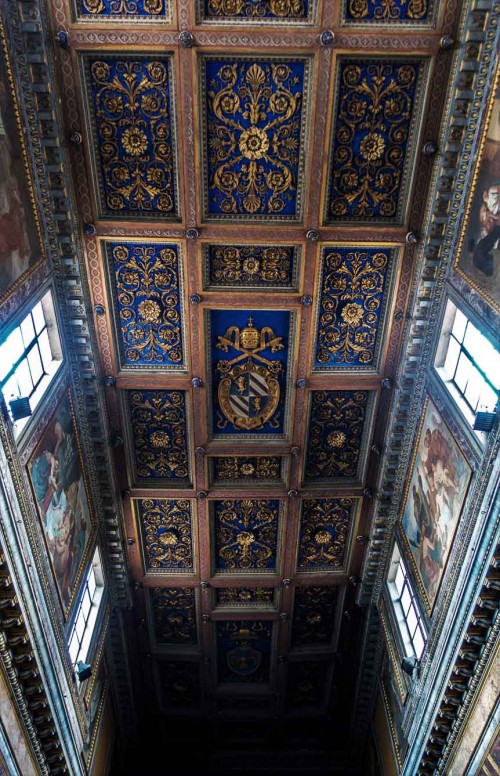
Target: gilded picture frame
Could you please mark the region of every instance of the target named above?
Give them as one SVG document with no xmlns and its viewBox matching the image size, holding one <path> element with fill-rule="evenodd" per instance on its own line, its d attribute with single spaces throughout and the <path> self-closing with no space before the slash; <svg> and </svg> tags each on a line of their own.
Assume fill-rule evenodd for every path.
<svg viewBox="0 0 500 776">
<path fill-rule="evenodd" d="M 476 154 L 477 159 L 466 205 L 453 268 L 495 310 L 500 313 L 500 71 L 499 69 L 492 91 L 485 117 L 479 147 Z"/>
<path fill-rule="evenodd" d="M 0 303 L 13 293 L 35 270 L 47 258 L 45 253 L 40 218 L 24 132 L 23 122 L 12 69 L 3 22 L 0 15 Z"/>
<path fill-rule="evenodd" d="M 391 668 L 391 663 L 387 652 L 383 661 L 380 685 L 384 708 L 389 726 L 392 743 L 399 771 L 401 771 L 407 748 L 407 744 L 402 727 L 403 713 L 403 708 L 394 679 L 394 674 Z"/>
<path fill-rule="evenodd" d="M 431 613 L 444 575 L 470 482 L 472 470 L 448 427 L 431 398 L 427 396 L 425 400 L 423 410 L 409 469 L 411 475 L 407 481 L 399 523 L 404 544 L 405 554 L 410 563 L 419 587 L 427 612 Z"/>
<path fill-rule="evenodd" d="M 30 457 L 27 466 L 27 471 L 60 601 L 65 617 L 69 614 L 80 584 L 83 572 L 88 560 L 94 522 L 88 484 L 85 477 L 81 451 L 71 394 L 69 389 L 61 399 Z"/>
</svg>

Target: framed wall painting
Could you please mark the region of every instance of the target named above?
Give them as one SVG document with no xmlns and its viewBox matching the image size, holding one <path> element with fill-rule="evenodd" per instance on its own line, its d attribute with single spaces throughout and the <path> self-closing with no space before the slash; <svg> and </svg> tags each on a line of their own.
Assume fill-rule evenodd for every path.
<svg viewBox="0 0 500 776">
<path fill-rule="evenodd" d="M 8 54 L 2 20 L 0 17 L 0 300 L 16 286 L 19 280 L 44 259 L 42 235 L 26 146 L 23 137 L 23 127 Z"/>
<path fill-rule="evenodd" d="M 410 468 L 411 475 L 407 483 L 400 523 L 408 557 L 415 573 L 428 613 L 432 611 L 449 556 L 454 536 L 469 486 L 472 470 L 443 419 L 431 399 L 427 397 L 424 404 L 424 410 L 413 452 Z"/>
<path fill-rule="evenodd" d="M 86 704 L 88 725 L 88 732 L 84 741 L 82 753 L 84 758 L 87 770 L 90 774 L 92 761 L 99 731 L 99 727 L 107 694 L 108 682 L 107 668 L 104 660 L 101 660 L 96 670 L 96 677 L 92 687 L 91 695 L 89 700 Z"/>
<path fill-rule="evenodd" d="M 404 713 L 404 707 L 401 701 L 388 654 L 386 653 L 383 662 L 381 680 L 381 692 L 387 717 L 389 724 L 390 733 L 399 770 L 401 771 L 407 748 L 407 742 L 403 732 L 402 726 Z"/>
<path fill-rule="evenodd" d="M 61 400 L 43 433 L 27 465 L 29 478 L 37 506 L 43 533 L 64 612 L 67 614 L 73 601 L 88 554 L 92 523 L 91 511 L 71 398 L 69 390 Z"/>
<path fill-rule="evenodd" d="M 466 209 L 454 267 L 458 273 L 492 305 L 494 309 L 500 312 L 500 73 L 498 74 L 487 112 L 472 183 Z"/>
</svg>

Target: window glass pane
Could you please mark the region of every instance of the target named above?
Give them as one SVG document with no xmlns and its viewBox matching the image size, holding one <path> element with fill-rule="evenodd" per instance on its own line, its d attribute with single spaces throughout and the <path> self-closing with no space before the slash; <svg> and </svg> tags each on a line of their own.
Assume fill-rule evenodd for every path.
<svg viewBox="0 0 500 776">
<path fill-rule="evenodd" d="M 53 360 L 47 330 L 42 332 L 39 338 L 39 343 L 42 359 L 45 369 L 47 369 Z"/>
<path fill-rule="evenodd" d="M 20 390 L 21 396 L 29 396 L 31 393 L 33 388 L 33 384 L 30 373 L 27 360 L 23 359 L 17 368 L 15 374 Z"/>
<path fill-rule="evenodd" d="M 35 336 L 35 332 L 32 319 L 31 314 L 23 320 L 20 327 L 24 345 L 25 349 L 31 342 Z"/>
<path fill-rule="evenodd" d="M 420 627 L 418 627 L 415 634 L 413 638 L 413 645 L 415 652 L 417 658 L 420 659 L 424 649 L 425 644 L 422 633 Z"/>
<path fill-rule="evenodd" d="M 403 586 L 405 577 L 402 569 L 401 564 L 399 564 L 395 579 L 395 584 L 399 594 L 400 594 Z"/>
<path fill-rule="evenodd" d="M 456 384 L 460 391 L 464 392 L 472 369 L 472 365 L 470 361 L 462 351 L 460 356 L 454 380 Z"/>
<path fill-rule="evenodd" d="M 45 320 L 43 312 L 41 300 L 35 306 L 32 311 L 33 318 L 36 332 L 38 335 L 45 325 Z"/>
<path fill-rule="evenodd" d="M 76 634 L 73 634 L 69 644 L 69 652 L 71 660 L 74 664 L 77 658 L 79 645 L 76 636 Z"/>
<path fill-rule="evenodd" d="M 457 339 L 461 342 L 462 341 L 467 323 L 467 319 L 465 315 L 457 308 L 454 322 L 452 332 Z"/>
<path fill-rule="evenodd" d="M 22 356 L 24 349 L 21 333 L 19 328 L 16 328 L 8 337 L 5 343 L 5 350 L 7 355 L 12 365 Z"/>
<path fill-rule="evenodd" d="M 88 585 L 90 597 L 93 598 L 95 593 L 96 586 L 95 577 L 93 569 L 91 569 L 91 572 L 89 576 Z"/>
<path fill-rule="evenodd" d="M 482 391 L 485 385 L 485 381 L 477 371 L 473 370 L 470 375 L 468 383 L 464 393 L 466 399 L 474 411 L 476 410 L 477 404 Z"/>
<path fill-rule="evenodd" d="M 85 622 L 82 616 L 81 615 L 81 610 L 78 614 L 77 619 L 75 625 L 75 631 L 77 635 L 79 640 L 81 641 L 85 627 Z"/>
<path fill-rule="evenodd" d="M 5 384 L 2 391 L 4 396 L 7 403 L 7 405 L 11 399 L 19 397 L 19 389 L 17 381 L 13 375 Z"/>
<path fill-rule="evenodd" d="M 0 379 L 2 381 L 11 368 L 13 364 L 8 344 L 5 341 L 0 347 Z"/>
<path fill-rule="evenodd" d="M 91 607 L 91 599 L 87 591 L 82 600 L 81 609 L 82 617 L 86 620 Z"/>
<path fill-rule="evenodd" d="M 403 592 L 401 596 L 401 603 L 405 617 L 406 618 L 409 608 L 411 604 L 411 597 L 409 593 L 407 585 L 405 585 Z"/>
<path fill-rule="evenodd" d="M 474 359 L 477 359 L 479 353 L 481 353 L 484 347 L 488 342 L 474 325 L 469 322 L 463 341 L 463 345 Z"/>
<path fill-rule="evenodd" d="M 29 352 L 27 357 L 30 369 L 33 382 L 35 384 L 39 381 L 43 374 L 43 367 L 41 361 L 39 352 L 36 344 Z"/>
<path fill-rule="evenodd" d="M 408 611 L 407 619 L 407 623 L 410 634 L 411 638 L 415 632 L 416 627 L 418 622 L 416 613 L 413 604 Z"/>
<path fill-rule="evenodd" d="M 444 364 L 444 368 L 447 374 L 452 378 L 454 374 L 460 353 L 460 346 L 458 342 L 454 338 L 450 338 L 447 352 Z"/>
</svg>

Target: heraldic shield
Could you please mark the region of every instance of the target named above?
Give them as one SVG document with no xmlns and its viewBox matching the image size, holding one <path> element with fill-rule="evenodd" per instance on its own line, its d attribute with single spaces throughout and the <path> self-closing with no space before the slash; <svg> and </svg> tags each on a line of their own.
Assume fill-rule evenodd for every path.
<svg viewBox="0 0 500 776">
<path fill-rule="evenodd" d="M 241 330 L 237 327 L 230 327 L 223 336 L 219 336 L 218 348 L 227 351 L 231 347 L 241 354 L 231 361 L 219 362 L 217 369 L 222 375 L 218 390 L 219 405 L 226 418 L 233 423 L 235 427 L 245 430 L 259 429 L 276 411 L 280 398 L 280 386 L 277 377 L 282 368 L 280 362 L 267 359 L 259 353 L 268 348 L 273 352 L 283 348 L 282 337 L 276 337 L 271 327 L 265 327 L 258 331 L 250 317 L 247 326 Z"/>
<path fill-rule="evenodd" d="M 252 641 L 257 639 L 256 635 L 246 628 L 241 628 L 231 635 L 231 641 L 235 642 L 235 647 L 226 653 L 226 658 L 229 669 L 233 672 L 241 676 L 247 676 L 257 671 L 261 663 L 261 652 L 252 647 Z"/>
</svg>

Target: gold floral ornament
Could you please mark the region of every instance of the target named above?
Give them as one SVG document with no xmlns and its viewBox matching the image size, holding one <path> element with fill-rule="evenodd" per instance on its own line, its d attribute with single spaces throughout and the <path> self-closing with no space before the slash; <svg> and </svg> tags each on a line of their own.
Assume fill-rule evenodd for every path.
<svg viewBox="0 0 500 776">
<path fill-rule="evenodd" d="M 181 272 L 176 248 L 160 244 L 140 245 L 133 243 L 115 245 L 108 243 L 106 249 L 113 264 L 113 277 L 115 298 L 119 313 L 119 330 L 121 337 L 120 353 L 126 364 L 145 366 L 152 363 L 167 369 L 183 368 L 183 343 L 181 319 L 181 304 L 179 288 Z"/>
<path fill-rule="evenodd" d="M 276 564 L 276 547 L 278 526 L 279 502 L 275 500 L 241 499 L 243 500 L 227 500 L 214 503 L 215 548 L 217 568 L 222 571 L 238 570 L 245 571 L 264 569 L 274 569 Z"/>
<path fill-rule="evenodd" d="M 149 390 L 136 390 L 127 392 L 128 396 L 134 458 L 134 463 L 136 468 L 135 477 L 148 481 L 155 479 L 189 482 L 189 465 L 187 445 L 187 422 L 184 392 L 168 390 L 155 391 Z"/>
<path fill-rule="evenodd" d="M 314 539 L 317 545 L 326 545 L 331 543 L 332 539 L 330 533 L 326 530 L 321 530 L 315 533 Z"/>
<path fill-rule="evenodd" d="M 160 307 L 155 301 L 151 300 L 145 300 L 139 304 L 138 309 L 139 314 L 143 319 L 149 323 L 157 322 L 160 316 Z"/>
<path fill-rule="evenodd" d="M 306 482 L 313 482 L 342 478 L 357 478 L 359 474 L 358 469 L 360 458 L 362 440 L 369 398 L 369 392 L 362 391 L 336 390 L 338 391 L 312 391 L 308 444 L 306 456 Z M 341 432 L 345 435 L 345 440 L 341 447 L 330 447 L 329 439 L 340 441 L 339 437 L 329 435 Z"/>
<path fill-rule="evenodd" d="M 169 438 L 168 434 L 162 431 L 154 431 L 150 437 L 151 444 L 153 448 L 158 449 L 167 448 L 169 444 Z"/>
<path fill-rule="evenodd" d="M 319 323 L 318 327 L 315 369 L 319 371 L 329 366 L 350 365 L 364 368 L 374 363 L 380 347 L 378 333 L 382 324 L 383 306 L 387 274 L 390 270 L 390 251 L 371 249 L 365 251 L 337 250 L 328 249 L 324 252 Z"/>
<path fill-rule="evenodd" d="M 242 546 L 244 554 L 250 545 L 255 542 L 255 537 L 252 532 L 244 531 L 237 536 L 237 542 Z"/>
<path fill-rule="evenodd" d="M 351 303 L 346 305 L 343 309 L 341 313 L 341 317 L 348 325 L 352 326 L 356 326 L 362 321 L 363 317 L 363 308 L 357 303 Z"/>
<path fill-rule="evenodd" d="M 302 501 L 301 523 L 299 543 L 298 570 L 303 571 L 326 570 L 338 568 L 343 565 L 348 528 L 353 518 L 355 499 L 351 498 L 322 498 L 318 499 L 306 499 Z"/>
<path fill-rule="evenodd" d="M 165 11 L 164 0 L 82 0 L 82 6 L 84 13 L 95 15 L 99 14 L 109 16 L 126 16 L 137 17 L 143 15 L 148 15 L 157 16 Z"/>
<path fill-rule="evenodd" d="M 361 140 L 360 145 L 360 152 L 363 158 L 369 161 L 375 161 L 381 158 L 384 152 L 386 144 L 384 137 L 378 133 L 370 133 Z"/>
<path fill-rule="evenodd" d="M 212 215 L 281 215 L 289 217 L 296 217 L 298 168 L 300 155 L 302 120 L 302 93 L 299 87 L 309 67 L 303 59 L 287 63 L 237 61 L 231 64 L 222 64 L 207 58 L 205 71 L 210 87 L 207 93 L 208 112 L 207 139 L 209 175 L 207 205 Z"/>
<path fill-rule="evenodd" d="M 171 531 L 165 531 L 159 535 L 159 542 L 164 545 L 171 547 L 178 545 L 179 540 L 176 534 Z"/>
<path fill-rule="evenodd" d="M 156 641 L 160 644 L 195 644 L 197 640 L 195 609 L 195 591 L 191 588 L 176 588 L 154 587 L 151 592 Z"/>
<path fill-rule="evenodd" d="M 297 257 L 297 249 L 293 246 L 215 246 L 209 246 L 205 254 L 205 261 L 209 264 L 205 271 L 211 286 L 260 286 L 264 287 L 273 286 L 291 288 L 296 275 Z"/>
<path fill-rule="evenodd" d="M 261 129 L 257 127 L 250 127 L 249 129 L 242 132 L 239 141 L 239 148 L 244 157 L 251 159 L 258 159 L 265 155 L 269 147 L 269 140 L 266 133 Z"/>
<path fill-rule="evenodd" d="M 330 169 L 329 213 L 333 222 L 342 219 L 358 220 L 376 218 L 383 222 L 392 219 L 398 222 L 402 219 L 403 195 L 407 196 L 408 189 L 405 176 L 406 155 L 413 136 L 417 112 L 414 105 L 419 98 L 418 84 L 422 67 L 418 61 L 400 63 L 396 60 L 380 63 L 366 60 L 355 63 L 347 59 L 340 62 L 335 124 Z"/>
<path fill-rule="evenodd" d="M 334 431 L 329 434 L 327 440 L 327 446 L 334 448 L 342 448 L 346 441 L 346 434 L 341 431 Z"/>
<path fill-rule="evenodd" d="M 127 153 L 132 156 L 139 156 L 147 150 L 148 143 L 146 135 L 142 130 L 133 127 L 124 131 L 122 138 L 122 145 Z"/>
<path fill-rule="evenodd" d="M 139 522 L 143 533 L 144 547 L 149 569 L 176 571 L 189 571 L 193 569 L 192 537 L 191 524 L 191 502 L 186 499 L 143 499 L 136 502 Z"/>
<path fill-rule="evenodd" d="M 398 21 L 406 19 L 413 20 L 421 20 L 425 19 L 428 13 L 428 0 L 349 0 L 349 14 L 351 18 L 368 21 L 369 18 L 376 20 Z"/>
<path fill-rule="evenodd" d="M 176 193 L 177 179 L 174 162 L 172 106 L 171 59 L 167 57 L 161 60 L 148 57 L 139 58 L 123 56 L 96 59 L 89 56 L 87 60 L 93 112 L 91 116 L 98 153 L 99 189 L 100 202 L 103 216 L 133 213 L 134 217 L 177 216 Z M 150 0 L 152 9 L 156 1 Z M 147 0 L 141 0 L 145 8 Z"/>
<path fill-rule="evenodd" d="M 252 18 L 271 18 L 275 17 L 294 18 L 305 18 L 305 13 L 304 0 L 208 0 L 208 5 L 207 10 L 208 16 Z"/>
</svg>

